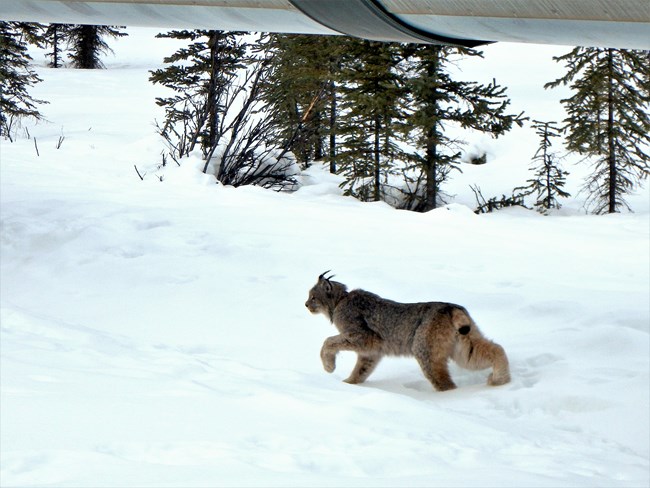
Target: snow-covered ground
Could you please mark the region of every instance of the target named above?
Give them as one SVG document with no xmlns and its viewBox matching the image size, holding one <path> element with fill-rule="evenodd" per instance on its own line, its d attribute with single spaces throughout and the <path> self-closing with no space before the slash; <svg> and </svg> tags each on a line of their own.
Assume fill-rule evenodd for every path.
<svg viewBox="0 0 650 488">
<path fill-rule="evenodd" d="M 568 199 L 563 210 L 548 217 L 517 208 L 477 217 L 469 184 L 478 182 L 487 197 L 505 192 L 522 183 L 537 141 L 529 127 L 497 141 L 476 139 L 476 145 L 489 145 L 492 161 L 481 167 L 468 167 L 449 184 L 455 203 L 424 215 L 394 210 L 384 204 L 363 204 L 339 194 L 338 179 L 317 166 L 304 173 L 302 189 L 292 194 L 220 186 L 189 164 L 168 168 L 161 183 L 154 170 L 163 146 L 154 129 L 156 88 L 147 83 L 148 73 L 170 51 L 151 29 L 128 29 L 131 35 L 114 43 L 116 54 L 102 71 L 37 69 L 44 80 L 33 92 L 52 103 L 41 109 L 49 122 L 28 127 L 32 138 L 0 142 L 1 266 L 1 413 L 0 418 L 1 486 L 114 487 L 157 486 L 515 486 L 647 487 L 650 482 L 650 214 L 647 188 L 629 199 L 636 213 L 605 216 L 584 215 L 581 198 Z M 504 346 L 512 364 L 513 382 L 495 389 L 485 385 L 486 373 L 451 369 L 459 389 L 435 393 L 412 358 L 387 358 L 363 386 L 343 384 L 355 357 L 343 353 L 333 374 L 324 373 L 318 356 L 322 340 L 336 331 L 325 318 L 310 316 L 303 304 L 319 273 L 332 268 L 340 281 L 401 301 L 444 300 L 465 305 L 486 334 Z M 509 86 L 515 108 L 539 119 L 561 119 L 561 93 L 545 92 L 540 86 L 559 73 L 550 56 L 567 50 L 533 45 L 488 45 L 482 66 L 473 62 L 463 69 Z M 571 193 L 579 186 L 580 167 L 569 166 Z M 148 174 L 140 182 L 133 166 Z"/>
</svg>

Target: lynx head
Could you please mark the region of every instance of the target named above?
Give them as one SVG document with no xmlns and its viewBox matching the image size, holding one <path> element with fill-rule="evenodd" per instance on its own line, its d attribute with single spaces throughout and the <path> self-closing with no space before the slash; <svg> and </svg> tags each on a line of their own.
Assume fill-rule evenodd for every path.
<svg viewBox="0 0 650 488">
<path fill-rule="evenodd" d="M 320 275 L 317 282 L 312 288 L 309 293 L 308 299 L 305 305 L 312 314 L 322 313 L 332 318 L 334 309 L 339 301 L 346 293 L 346 286 L 341 283 L 331 281 L 332 275 L 328 277 L 324 276 L 330 271 L 326 271 Z"/>
</svg>

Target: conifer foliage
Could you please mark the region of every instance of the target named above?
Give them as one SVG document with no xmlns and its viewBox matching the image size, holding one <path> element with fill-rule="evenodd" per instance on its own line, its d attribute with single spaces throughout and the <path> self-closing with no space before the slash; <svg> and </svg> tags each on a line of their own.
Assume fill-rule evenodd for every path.
<svg viewBox="0 0 650 488">
<path fill-rule="evenodd" d="M 547 213 L 550 209 L 562 207 L 557 197 L 567 198 L 571 195 L 563 189 L 566 182 L 566 177 L 569 173 L 561 168 L 557 152 L 552 150 L 553 140 L 562 138 L 562 131 L 554 122 L 533 121 L 532 127 L 540 139 L 540 144 L 532 159 L 533 165 L 530 169 L 534 171 L 534 178 L 527 180 L 528 186 L 518 188 L 514 191 L 521 190 L 522 195 L 526 196 L 534 194 L 536 199 L 534 206 L 540 213 Z"/>
<path fill-rule="evenodd" d="M 82 25 L 73 25 L 66 32 L 69 47 L 71 51 L 69 55 L 73 67 L 81 69 L 100 69 L 105 67 L 101 61 L 101 55 L 113 52 L 105 40 L 106 37 L 116 38 L 128 35 L 126 32 L 121 32 L 119 28 L 108 26 Z"/>
<path fill-rule="evenodd" d="M 264 110 L 261 93 L 270 71 L 267 36 L 250 43 L 250 37 L 233 32 L 205 30 L 173 31 L 157 36 L 191 41 L 165 60 L 169 67 L 151 72 L 150 81 L 171 88 L 173 96 L 157 98 L 157 103 L 165 109 L 165 120 L 158 130 L 168 143 L 170 156 L 179 164 L 181 159 L 200 147 L 204 161 L 203 172 L 214 174 L 221 183 L 236 186 L 251 184 L 278 190 L 295 187 L 296 181 L 294 177 L 298 170 L 286 145 L 281 146 L 273 111 Z"/>
<path fill-rule="evenodd" d="M 205 157 L 221 136 L 220 127 L 227 96 L 242 64 L 246 49 L 241 37 L 234 33 L 212 30 L 183 30 L 157 34 L 157 38 L 167 38 L 188 41 L 187 45 L 163 60 L 169 66 L 151 72 L 150 80 L 155 84 L 160 84 L 172 90 L 173 96 L 156 98 L 156 103 L 165 108 L 165 122 L 159 129 L 172 148 L 171 155 L 177 159 L 189 155 L 198 143 Z"/>
<path fill-rule="evenodd" d="M 448 65 L 461 57 L 482 56 L 481 52 L 471 49 L 434 45 L 412 45 L 406 47 L 407 57 L 411 61 L 408 80 L 413 110 L 408 122 L 412 133 L 411 138 L 418 150 L 410 172 L 405 175 L 407 182 L 410 181 L 407 208 L 424 211 L 435 208 L 444 201 L 441 197 L 441 187 L 453 169 L 457 169 L 462 155 L 462 142 L 447 136 L 446 129 L 452 125 L 487 133 L 495 137 L 503 135 L 516 124 L 521 126 L 526 119 L 521 112 L 517 115 L 506 113 L 511 100 L 506 96 L 506 88 L 499 85 L 494 80 L 488 84 L 453 80 Z"/>
<path fill-rule="evenodd" d="M 221 161 L 215 171 L 221 181 L 255 181 L 259 168 L 274 168 L 261 161 L 275 151 L 276 161 L 295 155 L 304 168 L 315 160 L 330 161 L 330 171 L 344 176 L 343 191 L 362 200 L 382 200 L 398 207 L 425 212 L 445 202 L 444 185 L 454 170 L 460 170 L 464 142 L 457 136 L 464 130 L 476 131 L 499 137 L 527 120 L 523 113 L 511 113 L 506 89 L 495 81 L 484 83 L 454 79 L 452 66 L 464 58 L 483 55 L 476 50 L 448 46 L 379 43 L 341 36 L 327 37 L 275 34 L 263 36 L 255 42 L 234 33 L 214 31 L 176 31 L 159 36 L 187 40 L 190 44 L 165 60 L 170 66 L 152 73 L 151 80 L 172 89 L 174 95 L 156 100 L 166 111 L 165 123 L 159 128 L 177 159 L 190 153 L 198 143 L 206 160 L 204 172 L 216 157 Z M 560 207 L 559 199 L 570 195 L 563 189 L 568 173 L 560 167 L 557 153 L 551 150 L 552 141 L 567 131 L 567 149 L 586 155 L 594 162 L 594 171 L 584 186 L 595 212 L 614 211 L 626 205 L 622 197 L 648 176 L 650 65 L 648 52 L 578 48 L 556 60 L 567 62 L 568 74 L 546 87 L 570 83 L 576 94 L 563 102 L 569 115 L 561 128 L 550 122 L 533 122 L 542 143 L 533 157 L 535 175 L 510 201 L 504 197 L 502 205 L 523 204 L 523 195 L 536 195 L 535 206 L 543 212 Z M 237 159 L 234 173 L 223 162 Z M 253 179 L 238 179 L 244 173 Z"/>
<path fill-rule="evenodd" d="M 624 197 L 636 188 L 650 173 L 650 51 L 640 51 L 577 47 L 570 52 L 554 59 L 565 64 L 567 71 L 564 76 L 544 86 L 548 88 L 569 84 L 574 93 L 570 98 L 563 100 L 568 116 L 564 121 L 567 132 L 567 146 L 568 150 L 584 155 L 594 168 L 582 188 L 588 195 L 587 204 L 596 213 L 614 213 L 628 207 Z"/>
<path fill-rule="evenodd" d="M 383 200 L 397 207 L 423 211 L 434 208 L 442 202 L 440 187 L 460 161 L 462 143 L 446 135 L 449 124 L 485 132 L 497 137 L 524 121 L 524 116 L 508 114 L 507 108 L 510 102 L 503 88 L 494 82 L 486 85 L 452 80 L 448 67 L 451 58 L 481 55 L 477 51 L 440 46 L 424 46 L 374 42 L 344 37 L 322 39 L 305 36 L 282 36 L 274 47 L 274 78 L 268 104 L 286 116 L 277 118 L 284 132 L 291 133 L 309 109 L 313 109 L 308 121 L 309 135 L 293 142 L 292 149 L 300 154 L 300 161 L 307 165 L 310 159 L 329 159 L 331 171 L 344 175 L 344 191 L 362 200 Z"/>
<path fill-rule="evenodd" d="M 58 24 L 54 23 L 48 25 L 43 34 L 44 40 L 51 50 L 47 55 L 50 59 L 49 66 L 53 68 L 59 68 L 63 66 L 64 62 L 64 58 L 65 46 L 67 45 L 70 31 L 73 26 L 69 24 Z"/>
<path fill-rule="evenodd" d="M 402 137 L 399 127 L 405 116 L 405 88 L 403 80 L 399 73 L 399 66 L 402 59 L 400 45 L 368 41 L 358 41 L 350 44 L 351 59 L 343 68 L 342 76 L 345 83 L 342 90 L 340 129 L 343 147 L 339 158 L 340 172 L 347 178 L 346 192 L 364 201 L 390 200 L 392 196 L 390 192 L 391 180 L 396 171 L 395 162 L 405 159 L 398 143 Z"/>
<path fill-rule="evenodd" d="M 266 47 L 271 54 L 269 75 L 265 80 L 262 91 L 262 95 L 269 109 L 280 123 L 278 127 L 283 146 L 286 144 L 303 166 L 308 166 L 311 161 L 328 158 L 335 169 L 335 140 L 337 89 L 336 83 L 338 75 L 338 71 L 344 51 L 343 46 L 345 38 L 334 36 L 327 36 L 272 34 L 268 38 Z"/>
<path fill-rule="evenodd" d="M 0 21 L 0 137 L 12 140 L 18 127 L 23 119 L 30 118 L 38 120 L 42 118 L 37 105 L 47 102 L 33 98 L 28 91 L 35 84 L 42 81 L 29 65 L 32 58 L 27 51 L 28 40 L 32 42 L 39 42 L 38 35 L 38 25 L 25 23 Z"/>
</svg>

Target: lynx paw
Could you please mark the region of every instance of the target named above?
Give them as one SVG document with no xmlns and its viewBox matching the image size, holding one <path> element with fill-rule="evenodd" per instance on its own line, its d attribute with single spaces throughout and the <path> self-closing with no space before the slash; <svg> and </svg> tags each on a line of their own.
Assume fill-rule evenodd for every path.
<svg viewBox="0 0 650 488">
<path fill-rule="evenodd" d="M 435 386 L 437 391 L 447 391 L 452 390 L 457 388 L 455 384 L 452 382 L 445 382 L 443 383 L 437 383 Z"/>
<path fill-rule="evenodd" d="M 336 366 L 335 361 L 335 356 L 324 355 L 323 354 L 322 359 L 323 366 L 326 372 L 331 373 L 334 371 Z"/>
<path fill-rule="evenodd" d="M 510 376 L 508 375 L 502 375 L 497 377 L 496 378 L 492 372 L 489 376 L 487 381 L 488 385 L 493 386 L 500 386 L 510 382 Z"/>
</svg>

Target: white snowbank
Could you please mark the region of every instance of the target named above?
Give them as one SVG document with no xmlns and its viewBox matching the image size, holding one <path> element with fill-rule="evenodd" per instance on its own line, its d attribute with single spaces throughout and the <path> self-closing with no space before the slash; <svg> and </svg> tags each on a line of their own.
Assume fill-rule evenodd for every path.
<svg viewBox="0 0 650 488">
<path fill-rule="evenodd" d="M 457 202 L 423 215 L 393 210 L 384 205 L 366 205 L 341 195 L 337 178 L 316 165 L 303 175 L 303 187 L 294 195 L 217 185 L 189 167 L 167 172 L 163 183 L 154 176 L 161 143 L 152 135 L 155 106 L 144 68 L 98 71 L 42 70 L 38 96 L 53 101 L 43 110 L 50 123 L 29 128 L 42 153 L 36 157 L 33 139 L 0 144 L 0 189 L 1 453 L 0 486 L 524 486 L 645 487 L 649 485 L 650 340 L 649 213 L 640 205 L 637 213 L 598 217 L 572 213 L 548 217 L 516 210 L 478 216 Z M 513 382 L 497 389 L 485 386 L 486 373 L 452 369 L 458 390 L 435 393 L 411 358 L 386 358 L 364 386 L 343 384 L 355 357 L 343 353 L 333 374 L 323 372 L 318 354 L 323 339 L 336 331 L 323 317 L 310 317 L 303 303 L 318 274 L 332 268 L 340 281 L 402 301 L 445 300 L 466 305 L 485 333 L 506 347 L 512 366 Z M 59 151 L 54 147 L 62 126 L 67 137 Z M 149 174 L 140 182 L 133 163 Z"/>
</svg>

